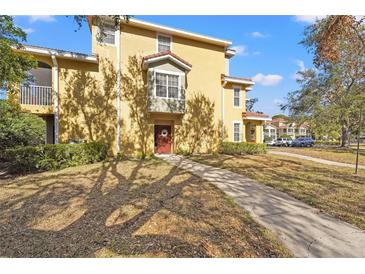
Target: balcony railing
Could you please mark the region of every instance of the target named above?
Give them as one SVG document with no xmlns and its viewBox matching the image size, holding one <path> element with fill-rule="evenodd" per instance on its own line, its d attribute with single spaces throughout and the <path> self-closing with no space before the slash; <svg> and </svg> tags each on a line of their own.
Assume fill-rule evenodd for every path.
<svg viewBox="0 0 365 274">
<path fill-rule="evenodd" d="M 26 85 L 21 85 L 20 88 L 20 103 L 26 105 L 39 105 L 48 106 L 52 105 L 52 87 L 48 86 Z"/>
</svg>

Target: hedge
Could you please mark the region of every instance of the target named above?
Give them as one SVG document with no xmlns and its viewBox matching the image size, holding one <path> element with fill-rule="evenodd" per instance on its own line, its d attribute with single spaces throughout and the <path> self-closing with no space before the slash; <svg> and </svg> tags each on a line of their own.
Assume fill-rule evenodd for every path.
<svg viewBox="0 0 365 274">
<path fill-rule="evenodd" d="M 251 154 L 249 155 L 258 154 L 264 154 L 267 152 L 267 148 L 266 144 L 257 144 L 242 142 L 224 142 L 220 145 L 220 149 L 219 152 L 223 154 Z"/>
<path fill-rule="evenodd" d="M 107 156 L 108 147 L 105 143 L 99 142 L 89 142 L 91 143 L 77 144 L 51 144 L 35 146 L 25 146 L 12 148 L 5 150 L 5 159 L 9 164 L 9 173 L 23 173 L 37 171 L 54 170 L 74 166 L 92 163 L 105 160 Z"/>
</svg>

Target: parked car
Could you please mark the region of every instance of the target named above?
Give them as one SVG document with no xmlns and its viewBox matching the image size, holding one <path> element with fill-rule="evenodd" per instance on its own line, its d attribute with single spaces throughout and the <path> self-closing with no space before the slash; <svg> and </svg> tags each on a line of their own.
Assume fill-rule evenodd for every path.
<svg viewBox="0 0 365 274">
<path fill-rule="evenodd" d="M 294 147 L 312 147 L 314 144 L 314 140 L 310 137 L 300 137 L 296 139 L 292 142 L 291 146 Z"/>
<path fill-rule="evenodd" d="M 289 138 L 277 138 L 276 142 L 273 144 L 276 146 L 291 146 L 292 140 Z"/>
<path fill-rule="evenodd" d="M 265 144 L 270 146 L 274 146 L 276 141 L 276 139 L 273 139 L 269 141 L 265 141 Z"/>
</svg>

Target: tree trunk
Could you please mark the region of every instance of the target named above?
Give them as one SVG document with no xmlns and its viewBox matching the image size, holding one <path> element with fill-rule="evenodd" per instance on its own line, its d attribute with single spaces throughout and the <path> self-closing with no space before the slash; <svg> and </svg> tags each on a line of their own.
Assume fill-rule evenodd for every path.
<svg viewBox="0 0 365 274">
<path fill-rule="evenodd" d="M 344 123 L 342 126 L 341 143 L 341 147 L 345 147 L 349 146 L 349 128 L 347 124 L 348 123 Z"/>
</svg>

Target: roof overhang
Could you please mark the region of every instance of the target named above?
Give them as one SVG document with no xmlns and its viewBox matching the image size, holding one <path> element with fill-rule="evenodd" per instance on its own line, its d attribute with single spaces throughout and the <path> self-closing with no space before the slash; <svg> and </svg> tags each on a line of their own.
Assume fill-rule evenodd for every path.
<svg viewBox="0 0 365 274">
<path fill-rule="evenodd" d="M 265 121 L 271 121 L 271 119 L 268 115 L 260 113 L 252 112 L 243 112 L 242 115 L 243 120 L 248 120 Z"/>
<path fill-rule="evenodd" d="M 237 84 L 241 84 L 245 85 L 252 86 L 256 83 L 250 79 L 234 77 L 225 75 L 222 75 L 222 81 L 229 83 Z M 251 89 L 247 88 L 245 89 L 249 90 Z"/>
<path fill-rule="evenodd" d="M 228 59 L 233 58 L 231 57 L 235 56 L 236 52 L 236 50 L 228 48 L 225 52 L 225 57 Z"/>
<path fill-rule="evenodd" d="M 98 63 L 98 57 L 93 55 L 89 55 L 83 54 L 67 51 L 52 49 L 39 47 L 29 46 L 23 46 L 23 47 L 19 49 L 14 49 L 17 51 L 26 52 L 32 54 L 44 56 L 54 56 L 58 58 L 69 59 L 86 62 L 93 63 Z"/>
<path fill-rule="evenodd" d="M 143 66 L 143 69 L 147 69 L 148 68 L 150 64 L 161 61 L 170 61 L 174 63 L 185 70 L 186 71 L 190 71 L 192 67 L 193 66 L 186 64 L 188 63 L 183 62 L 173 55 L 169 53 L 164 55 L 148 58 L 144 58 L 142 66 Z"/>
<path fill-rule="evenodd" d="M 268 118 L 263 117 L 247 116 L 242 118 L 244 119 L 242 120 L 250 120 L 265 121 L 271 121 L 271 118 L 267 117 Z"/>
<path fill-rule="evenodd" d="M 174 35 L 204 42 L 221 46 L 228 47 L 232 45 L 232 41 L 224 40 L 208 36 L 195 33 L 182 30 L 179 29 L 148 22 L 144 21 L 138 19 L 130 18 L 128 22 L 128 23 L 122 21 L 122 24 L 128 24 L 132 26 L 136 26 L 141 27 L 145 29 L 149 29 L 154 31 L 172 35 Z"/>
</svg>

